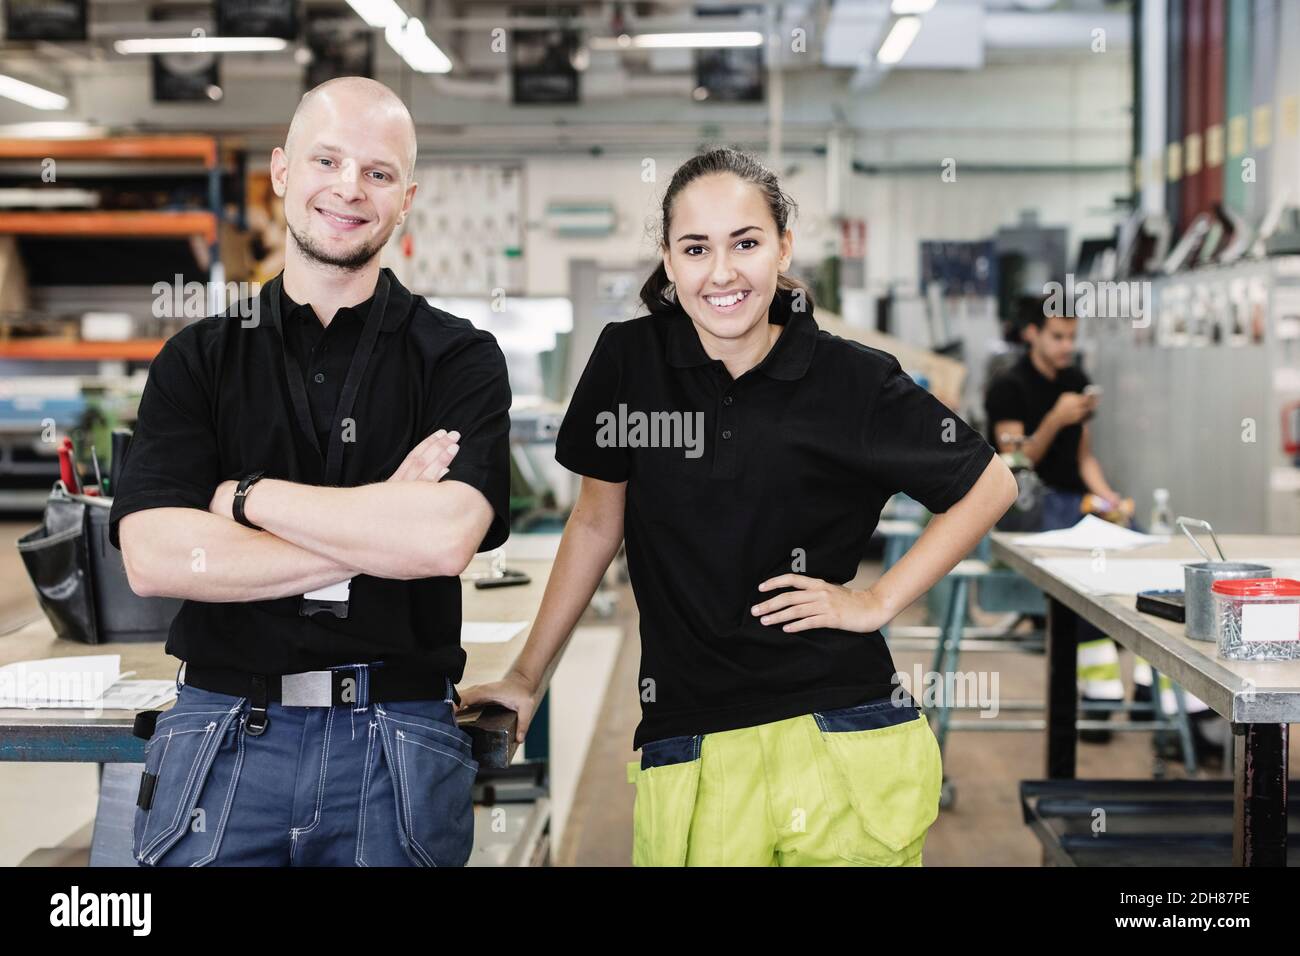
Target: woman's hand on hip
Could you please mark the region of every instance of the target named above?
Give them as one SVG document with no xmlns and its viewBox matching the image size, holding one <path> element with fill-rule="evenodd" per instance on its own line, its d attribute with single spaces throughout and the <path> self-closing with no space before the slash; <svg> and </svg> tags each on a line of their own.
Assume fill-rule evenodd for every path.
<svg viewBox="0 0 1300 956">
<path fill-rule="evenodd" d="M 782 625 L 783 631 L 794 632 L 817 628 L 830 628 L 865 633 L 873 632 L 888 623 L 892 616 L 877 596 L 870 589 L 859 591 L 808 576 L 788 573 L 767 580 L 758 585 L 761 592 L 787 587 L 795 589 L 775 596 L 752 607 L 750 612 L 768 626 Z"/>
</svg>

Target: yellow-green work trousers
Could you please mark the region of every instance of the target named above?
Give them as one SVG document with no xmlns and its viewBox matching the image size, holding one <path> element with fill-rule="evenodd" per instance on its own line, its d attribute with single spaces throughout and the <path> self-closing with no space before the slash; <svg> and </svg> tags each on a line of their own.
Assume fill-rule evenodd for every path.
<svg viewBox="0 0 1300 956">
<path fill-rule="evenodd" d="M 900 694 L 900 701 L 885 697 L 853 707 L 831 710 L 724 732 L 673 737 L 645 743 L 640 762 L 628 763 L 628 781 L 636 785 L 633 864 L 640 866 L 774 866 L 823 865 L 920 866 L 926 832 L 936 818 L 942 779 L 941 755 L 934 733 L 912 700 Z"/>
</svg>

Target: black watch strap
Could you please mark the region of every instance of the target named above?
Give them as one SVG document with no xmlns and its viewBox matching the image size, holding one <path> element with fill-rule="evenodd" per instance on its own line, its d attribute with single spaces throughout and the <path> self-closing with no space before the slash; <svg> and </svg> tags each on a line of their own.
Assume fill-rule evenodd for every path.
<svg viewBox="0 0 1300 956">
<path fill-rule="evenodd" d="M 244 508 L 246 495 L 251 487 L 266 474 L 264 470 L 259 470 L 246 475 L 240 480 L 233 497 L 232 510 L 233 517 L 238 523 L 255 530 L 263 530 L 262 528 L 251 523 L 246 517 Z"/>
</svg>

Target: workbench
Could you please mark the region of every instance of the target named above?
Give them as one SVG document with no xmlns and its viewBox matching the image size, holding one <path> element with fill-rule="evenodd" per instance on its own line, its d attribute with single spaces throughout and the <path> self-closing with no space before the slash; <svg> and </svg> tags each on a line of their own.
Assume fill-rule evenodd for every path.
<svg viewBox="0 0 1300 956">
<path fill-rule="evenodd" d="M 96 763 L 143 762 L 146 741 L 132 735 L 135 712 L 106 710 L 90 717 L 82 710 L 0 708 L 0 760 L 92 762 Z M 479 590 L 469 580 L 462 580 L 463 621 L 528 621 L 528 626 L 506 643 L 466 643 L 467 663 L 460 687 L 501 680 L 526 640 L 543 595 L 552 564 L 548 559 L 509 559 L 509 567 L 526 572 L 531 577 L 529 584 Z M 166 654 L 163 642 L 84 644 L 57 638 L 48 620 L 43 616 L 0 640 L 0 666 L 23 661 L 69 656 L 120 654 L 122 673 L 132 672 L 135 679 L 176 679 L 181 661 Z M 515 714 L 499 709 L 461 718 L 461 725 L 474 739 L 475 758 L 486 768 L 500 768 L 508 764 L 514 752 Z"/>
<path fill-rule="evenodd" d="M 1084 592 L 1073 582 L 1036 563 L 1038 559 L 1057 557 L 1092 557 L 1091 552 L 1028 547 L 1011 543 L 1022 533 L 1001 532 L 992 534 L 992 555 L 1041 589 L 1048 599 L 1046 733 L 1046 773 L 1049 780 L 1072 780 L 1076 774 L 1077 620 L 1082 618 L 1137 655 L 1231 722 L 1234 735 L 1232 863 L 1241 866 L 1285 866 L 1287 845 L 1288 724 L 1300 720 L 1300 662 L 1240 662 L 1220 659 L 1215 643 L 1187 639 L 1183 624 L 1137 612 L 1134 595 L 1101 595 Z M 1219 540 L 1229 560 L 1290 559 L 1300 558 L 1300 536 L 1219 534 Z M 1105 561 L 1173 559 L 1183 562 L 1204 560 L 1184 537 L 1178 535 L 1168 543 L 1105 553 Z"/>
</svg>

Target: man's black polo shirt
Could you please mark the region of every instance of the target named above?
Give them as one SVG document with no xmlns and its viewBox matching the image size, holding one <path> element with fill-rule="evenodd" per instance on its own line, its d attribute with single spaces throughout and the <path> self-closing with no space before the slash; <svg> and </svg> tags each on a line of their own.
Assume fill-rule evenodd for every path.
<svg viewBox="0 0 1300 956">
<path fill-rule="evenodd" d="M 1026 435 L 1032 435 L 1038 428 L 1061 394 L 1068 392 L 1082 392 L 1089 383 L 1089 377 L 1077 366 L 1059 370 L 1054 379 L 1048 379 L 1034 366 L 1027 351 L 1015 364 L 991 383 L 985 401 L 990 440 L 996 444 L 996 437 L 992 433 L 998 421 L 1021 421 Z M 1080 474 L 1078 462 L 1078 450 L 1084 424 L 1080 423 L 1059 430 L 1047 452 L 1035 467 L 1036 474 L 1050 488 L 1084 494 L 1087 490 Z"/>
<path fill-rule="evenodd" d="M 793 571 L 841 584 L 854 578 L 885 501 L 904 490 L 934 512 L 944 512 L 967 493 L 995 453 L 977 432 L 910 379 L 891 355 L 820 331 L 811 315 L 777 304 L 768 318 L 785 327 L 764 361 L 734 381 L 722 362 L 709 358 L 689 317 L 682 311 L 606 325 L 572 398 L 557 438 L 557 461 L 577 473 L 612 482 L 626 481 L 625 537 L 630 575 L 640 614 L 642 643 L 640 682 L 643 716 L 633 746 L 670 736 L 726 731 L 858 703 L 893 692 L 894 665 L 882 635 L 828 629 L 788 633 L 751 615 L 750 607 L 780 592 L 758 592 L 762 580 Z M 673 412 L 683 413 L 678 438 L 686 439 L 685 415 L 701 413 L 703 442 L 697 449 L 668 446 Z"/>
<path fill-rule="evenodd" d="M 297 361 L 307 395 L 319 446 L 323 449 L 327 447 L 341 391 L 374 297 L 351 307 L 339 309 L 327 327 L 323 325 L 310 305 L 293 302 L 282 285 L 280 294 L 282 325 L 286 342 Z"/>
<path fill-rule="evenodd" d="M 330 417 L 339 396 L 327 387 L 348 361 L 370 309 L 343 309 L 319 335 L 313 361 L 310 326 L 278 329 L 269 302 L 282 283 L 274 280 L 261 288 L 256 318 L 243 319 L 236 313 L 201 320 L 172 335 L 152 363 L 129 452 L 110 513 L 110 541 L 119 548 L 118 523 L 128 513 L 157 507 L 190 507 L 206 510 L 218 483 L 261 468 L 271 477 L 307 484 L 324 484 L 324 463 L 298 425 L 285 376 L 282 331 L 306 350 L 302 366 L 314 421 Z M 504 357 L 492 336 L 412 295 L 385 269 L 391 284 L 387 308 L 352 411 L 354 441 L 343 443 L 341 487 L 385 481 L 417 443 L 439 428 L 461 431 L 460 449 L 444 481 L 460 480 L 482 491 L 494 510 L 493 522 L 479 549 L 498 547 L 508 536 L 510 394 Z M 299 616 L 300 597 L 237 603 L 184 602 L 170 629 L 167 652 L 189 662 L 274 674 L 322 668 L 359 661 L 418 662 L 460 679 L 465 657 L 460 645 L 461 585 L 458 578 L 442 577 L 405 581 L 360 575 L 353 578 L 347 619 L 327 613 Z M 319 322 L 309 308 L 281 317 L 281 324 Z M 411 534 L 437 535 L 439 528 L 411 528 Z"/>
</svg>

